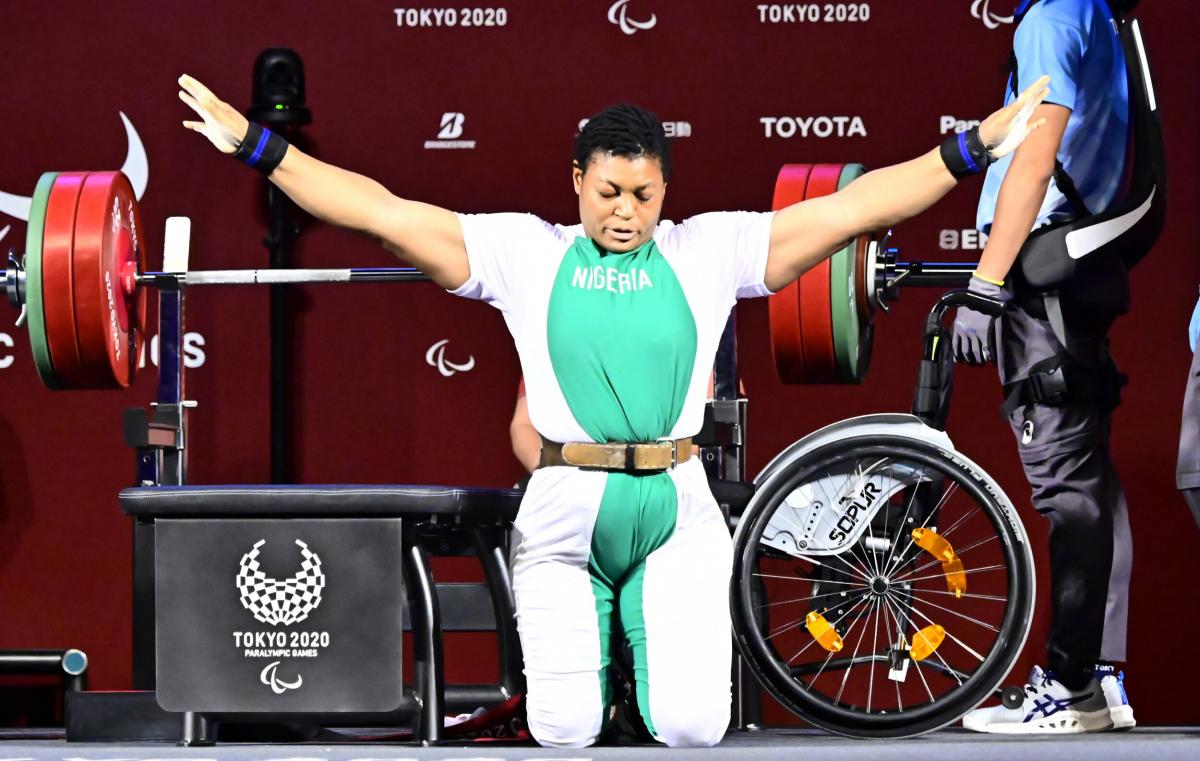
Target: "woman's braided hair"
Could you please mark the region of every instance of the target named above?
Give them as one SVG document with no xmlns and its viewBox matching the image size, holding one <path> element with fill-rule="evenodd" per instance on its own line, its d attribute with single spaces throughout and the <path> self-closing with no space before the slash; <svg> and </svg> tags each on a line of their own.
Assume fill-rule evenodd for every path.
<svg viewBox="0 0 1200 761">
<path fill-rule="evenodd" d="M 585 173 L 589 162 L 597 152 L 631 159 L 639 157 L 655 158 L 659 160 L 665 181 L 670 175 L 670 145 L 661 122 L 655 114 L 635 105 L 625 103 L 607 107 L 589 119 L 576 137 L 574 151 L 574 160 Z"/>
</svg>

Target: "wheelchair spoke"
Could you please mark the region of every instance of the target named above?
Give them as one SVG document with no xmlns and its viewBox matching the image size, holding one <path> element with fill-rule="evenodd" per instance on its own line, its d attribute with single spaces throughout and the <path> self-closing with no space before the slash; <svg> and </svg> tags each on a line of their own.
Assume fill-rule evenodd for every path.
<svg viewBox="0 0 1200 761">
<path fill-rule="evenodd" d="M 957 674 L 957 671 L 951 668 L 945 661 L 936 648 L 932 653 L 945 668 L 947 672 L 952 674 L 960 687 L 963 683 Z M 930 624 L 934 624 L 934 622 L 914 607 L 902 601 L 897 601 L 903 604 Z M 974 655 L 982 662 L 983 658 L 976 653 L 964 644 L 957 640 L 952 633 L 947 630 L 946 635 L 955 641 Z"/>
<path fill-rule="evenodd" d="M 866 472 L 859 463 L 855 478 L 857 478 L 852 491 L 855 493 L 862 489 L 866 482 Z M 874 558 L 868 558 L 871 563 L 873 575 L 879 576 L 881 572 L 879 564 Z M 867 520 L 867 529 L 870 539 L 874 542 L 874 537 L 872 525 L 874 515 Z"/>
<path fill-rule="evenodd" d="M 952 674 L 960 687 L 961 687 L 963 683 L 962 679 L 958 676 L 958 672 L 950 667 L 946 662 L 940 653 L 935 650 L 933 654 L 946 670 L 947 672 Z"/>
<path fill-rule="evenodd" d="M 995 565 L 964 569 L 963 573 L 980 573 L 998 570 L 1003 570 L 1007 567 L 1002 564 L 993 564 Z M 944 578 L 944 574 L 935 574 L 913 578 L 903 579 L 909 583 L 914 583 L 921 580 Z"/>
<path fill-rule="evenodd" d="M 918 574 L 922 571 L 933 567 L 941 563 L 940 559 L 934 558 L 919 565 L 911 570 L 908 570 L 903 573 L 892 577 L 889 581 L 904 581 L 914 574 Z M 960 550 L 955 552 L 955 555 L 961 558 L 968 552 L 975 550 L 992 541 L 997 541 L 1001 539 L 997 535 L 993 535 L 985 539 L 981 539 L 973 544 L 969 544 Z M 942 534 L 942 539 L 946 538 L 946 534 Z"/>
<path fill-rule="evenodd" d="M 930 703 L 936 702 L 933 695 L 923 671 L 920 661 L 913 661 L 913 663 L 926 692 L 930 699 Z"/>
<path fill-rule="evenodd" d="M 947 529 L 943 532 L 940 534 L 945 538 L 949 537 L 958 527 L 977 512 L 979 512 L 979 507 L 975 506 L 971 510 L 967 512 L 957 520 Z"/>
<path fill-rule="evenodd" d="M 857 567 L 853 565 L 843 557 L 847 553 L 843 553 L 827 556 L 841 561 L 852 573 L 852 574 L 857 576 L 865 583 L 869 583 L 871 577 L 863 572 Z"/>
<path fill-rule="evenodd" d="M 906 506 L 904 514 L 898 525 L 897 532 L 901 531 L 908 521 L 912 505 L 918 492 L 918 487 L 915 486 L 910 488 L 911 493 Z M 890 572 L 891 564 L 895 556 L 895 550 L 899 545 L 898 540 L 893 546 L 890 554 L 887 560 L 887 566 Z"/>
<path fill-rule="evenodd" d="M 798 618 L 800 619 L 795 619 L 781 626 L 764 637 L 764 639 L 768 641 L 782 633 L 801 626 L 804 622 L 805 618 Z"/>
<path fill-rule="evenodd" d="M 801 617 L 790 622 L 775 630 L 764 638 L 768 640 L 786 631 L 796 628 L 796 627 L 804 624 L 805 618 Z M 865 590 L 858 594 L 859 600 L 851 608 L 844 613 L 842 617 L 849 613 L 855 607 L 861 602 L 861 598 L 865 597 L 869 592 Z M 841 618 L 840 618 L 833 622 L 835 624 L 840 622 Z M 817 640 L 813 639 L 807 644 L 811 644 Z"/>
<path fill-rule="evenodd" d="M 959 670 L 945 665 L 927 661 L 926 665 L 935 673 L 948 680 L 953 680 L 960 683 L 964 680 L 970 678 L 970 675 Z"/>
<path fill-rule="evenodd" d="M 884 568 L 890 560 L 890 552 L 895 543 L 888 532 L 889 518 L 891 510 L 889 504 L 884 504 L 881 509 L 884 514 L 883 536 L 889 543 L 889 556 L 887 560 L 880 556 L 879 565 L 880 569 Z"/>
<path fill-rule="evenodd" d="M 865 566 L 854 566 L 842 557 L 846 552 L 831 556 L 840 560 L 851 568 L 856 568 L 860 571 L 859 575 L 865 580 L 869 580 L 872 575 L 871 570 Z M 832 479 L 832 473 L 827 472 L 825 479 L 816 482 L 825 497 L 825 504 L 832 510 L 834 501 L 830 496 L 824 485 L 824 482 Z M 856 560 L 857 560 L 853 553 L 853 549 L 851 549 L 849 554 Z"/>
<path fill-rule="evenodd" d="M 931 518 L 935 515 L 939 514 L 942 507 L 952 494 L 957 491 L 958 483 L 953 483 L 943 494 L 934 508 L 929 511 L 921 525 L 920 528 L 926 528 Z M 893 561 L 896 565 L 888 568 L 888 575 L 894 572 L 895 568 L 899 566 L 900 562 L 907 553 L 908 549 L 914 546 L 915 541 L 909 531 L 909 541 L 901 555 Z"/>
<path fill-rule="evenodd" d="M 810 584 L 814 581 L 810 578 L 795 576 L 788 576 L 756 572 L 752 575 L 755 577 L 804 582 Z M 861 588 L 865 588 L 865 583 L 858 581 L 847 582 L 828 580 L 822 580 L 818 583 L 825 584 L 833 584 L 847 586 L 853 586 Z M 819 563 L 816 565 L 824 565 Z"/>
<path fill-rule="evenodd" d="M 757 609 L 769 608 L 781 605 L 817 599 L 831 596 L 844 594 L 844 592 L 836 591 L 812 595 L 806 597 L 796 598 L 757 605 Z"/>
<path fill-rule="evenodd" d="M 834 701 L 840 703 L 843 692 L 847 683 L 851 668 L 856 659 L 866 631 L 865 624 L 860 631 L 860 635 L 856 643 L 854 651 L 851 657 L 851 666 L 846 668 L 844 672 L 843 678 Z M 873 668 L 873 661 L 871 666 Z"/>
<path fill-rule="evenodd" d="M 978 599 L 991 601 L 1008 602 L 1009 598 L 1002 596 L 977 593 L 963 593 L 960 595 L 944 590 L 939 590 L 920 588 L 914 588 L 914 591 L 918 591 L 924 594 L 936 594 L 940 595 L 974 599 Z"/>
<path fill-rule="evenodd" d="M 865 602 L 867 598 L 865 591 L 856 602 L 837 619 L 831 622 L 831 626 L 835 626 L 848 615 Z M 814 637 L 791 657 L 785 664 L 789 666 L 804 652 L 812 645 L 818 641 Z"/>
<path fill-rule="evenodd" d="M 960 640 L 949 630 L 945 630 L 945 635 L 981 662 L 984 662 L 984 657 Z M 902 600 L 897 602 L 899 602 L 928 623 L 932 625 L 936 625 L 936 623 L 913 605 Z"/>
<path fill-rule="evenodd" d="M 928 600 L 921 600 L 922 604 L 931 606 L 938 609 L 956 616 L 962 619 L 973 623 L 994 632 L 999 632 L 998 628 L 992 625 L 961 613 L 952 609 L 939 605 Z"/>
<path fill-rule="evenodd" d="M 810 689 L 815 686 L 815 682 L 828 665 L 835 652 L 830 651 L 821 667 L 809 682 L 807 687 Z M 843 640 L 844 641 L 850 637 L 854 628 L 861 619 L 856 618 L 847 630 Z M 866 626 L 864 625 L 861 632 L 865 633 Z M 873 606 L 876 601 L 872 601 Z"/>
<path fill-rule="evenodd" d="M 920 661 L 913 659 L 909 659 L 916 669 L 931 703 L 936 701 L 922 670 Z M 893 616 L 899 622 L 898 604 L 892 600 L 890 595 L 885 595 L 883 599 L 886 601 Z"/>
<path fill-rule="evenodd" d="M 873 662 L 868 669 L 869 679 L 868 694 L 866 708 L 867 712 L 871 713 L 871 706 L 873 695 L 873 685 L 874 679 L 875 665 Z M 873 654 L 878 654 L 878 626 L 879 618 L 876 614 L 874 630 L 872 650 Z M 878 606 L 876 606 L 876 613 L 878 613 Z"/>
<path fill-rule="evenodd" d="M 914 574 L 939 564 L 941 561 L 936 558 L 925 563 L 902 574 L 896 575 L 889 580 L 895 582 L 903 581 Z M 988 543 L 1000 539 L 997 534 L 968 545 L 955 553 L 960 558 L 968 552 Z"/>
<path fill-rule="evenodd" d="M 885 616 L 885 628 L 890 628 L 890 622 L 895 623 L 895 638 L 889 646 L 889 653 L 893 647 L 899 650 L 899 645 L 900 641 L 903 636 L 903 630 L 898 621 L 892 616 L 890 607 L 881 605 L 881 609 L 889 615 Z M 889 658 L 889 678 L 893 683 L 895 688 L 898 710 L 903 711 L 903 704 L 898 681 L 890 678 L 891 663 Z"/>
</svg>

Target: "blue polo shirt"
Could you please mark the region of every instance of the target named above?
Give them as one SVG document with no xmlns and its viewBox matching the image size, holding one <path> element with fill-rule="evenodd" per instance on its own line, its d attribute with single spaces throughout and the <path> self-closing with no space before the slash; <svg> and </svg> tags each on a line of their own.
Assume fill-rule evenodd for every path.
<svg viewBox="0 0 1200 761">
<path fill-rule="evenodd" d="M 1042 0 L 1030 8 L 1017 27 L 1013 41 L 1018 63 L 1017 92 L 1023 91 L 1044 74 L 1051 76 L 1050 93 L 1045 102 L 1064 106 L 1072 111 L 1057 155 L 1082 196 L 1089 211 L 1095 213 L 1106 209 L 1115 199 L 1122 182 L 1129 134 L 1129 113 L 1126 68 L 1116 23 L 1105 0 Z M 978 208 L 977 228 L 990 232 L 998 195 L 1013 154 L 1009 154 L 988 168 Z M 1068 217 L 1073 213 L 1069 203 L 1052 179 L 1033 227 Z M 1012 89 L 1006 85 L 1005 105 L 1013 99 Z"/>
</svg>

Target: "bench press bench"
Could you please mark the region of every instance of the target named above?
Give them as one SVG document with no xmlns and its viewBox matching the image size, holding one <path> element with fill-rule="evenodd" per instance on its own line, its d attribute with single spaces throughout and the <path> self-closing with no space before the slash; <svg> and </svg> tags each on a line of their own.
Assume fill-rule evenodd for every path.
<svg viewBox="0 0 1200 761">
<path fill-rule="evenodd" d="M 508 529 L 517 512 L 521 492 L 457 487 L 392 485 L 189 485 L 127 488 L 119 494 L 122 511 L 134 518 L 134 686 L 157 689 L 162 708 L 185 713 L 184 742 L 207 742 L 209 721 L 246 721 L 290 716 L 333 725 L 413 723 L 415 740 L 430 743 L 442 738 L 443 714 L 501 702 L 524 688 L 507 563 Z M 501 674 L 497 685 L 444 685 L 442 631 L 496 630 Z M 479 555 L 487 584 L 436 584 L 429 563 L 430 555 Z M 407 622 L 412 629 L 414 680 L 410 689 L 402 688 L 401 633 Z"/>
</svg>

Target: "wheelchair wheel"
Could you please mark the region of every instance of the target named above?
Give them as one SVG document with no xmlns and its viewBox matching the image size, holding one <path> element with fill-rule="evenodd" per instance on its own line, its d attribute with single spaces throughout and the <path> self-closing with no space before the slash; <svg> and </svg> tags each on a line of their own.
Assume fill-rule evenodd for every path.
<svg viewBox="0 0 1200 761">
<path fill-rule="evenodd" d="M 928 436 L 858 431 L 851 426 L 845 435 L 776 459 L 758 479 L 757 490 L 737 528 L 731 601 L 737 645 L 764 687 L 797 715 L 829 731 L 853 737 L 895 738 L 921 734 L 954 722 L 991 695 L 1018 658 L 1029 629 L 1035 595 L 1033 560 L 1024 530 L 1011 503 L 992 479 L 975 464 Z"/>
</svg>

